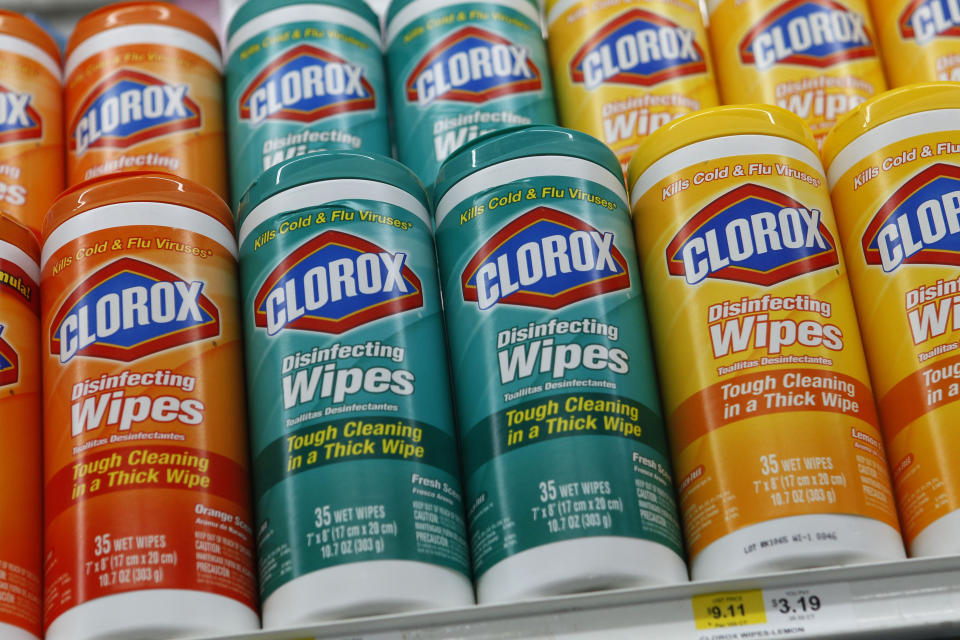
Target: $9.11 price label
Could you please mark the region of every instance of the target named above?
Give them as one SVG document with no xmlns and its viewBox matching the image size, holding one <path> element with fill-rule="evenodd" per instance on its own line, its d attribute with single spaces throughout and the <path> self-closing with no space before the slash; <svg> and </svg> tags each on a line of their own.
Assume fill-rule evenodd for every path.
<svg viewBox="0 0 960 640">
<path fill-rule="evenodd" d="M 737 640 L 744 638 L 785 637 L 827 632 L 836 632 L 856 628 L 849 586 L 845 583 L 829 584 L 787 588 L 722 592 L 695 596 L 691 599 L 697 640 Z"/>
</svg>

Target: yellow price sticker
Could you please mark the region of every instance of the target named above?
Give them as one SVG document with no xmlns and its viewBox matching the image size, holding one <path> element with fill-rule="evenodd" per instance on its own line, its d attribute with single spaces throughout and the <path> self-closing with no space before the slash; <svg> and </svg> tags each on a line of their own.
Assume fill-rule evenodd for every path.
<svg viewBox="0 0 960 640">
<path fill-rule="evenodd" d="M 747 591 L 735 592 L 724 592 L 695 596 L 691 599 L 696 626 L 698 630 L 751 625 L 756 624 L 763 624 L 767 622 L 765 603 L 761 589 Z"/>
</svg>

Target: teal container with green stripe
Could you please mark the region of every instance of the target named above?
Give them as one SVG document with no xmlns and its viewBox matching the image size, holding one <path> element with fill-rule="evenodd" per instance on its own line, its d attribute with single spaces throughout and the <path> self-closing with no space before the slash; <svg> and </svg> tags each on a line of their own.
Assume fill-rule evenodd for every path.
<svg viewBox="0 0 960 640">
<path fill-rule="evenodd" d="M 585 134 L 552 126 L 530 126 L 489 135 L 458 151 L 442 166 L 434 189 L 436 238 L 455 385 L 473 565 L 479 602 L 486 603 L 600 589 L 671 583 L 687 580 L 670 465 L 649 339 L 626 190 L 617 157 L 599 141 Z"/>
<path fill-rule="evenodd" d="M 324 150 L 353 150 L 383 154 L 392 152 L 388 124 L 387 90 L 379 18 L 363 0 L 250 0 L 241 6 L 229 24 L 226 52 L 227 117 L 231 160 L 232 197 L 235 205 L 247 188 L 267 169 L 285 160 Z"/>
<path fill-rule="evenodd" d="M 473 602 L 447 359 L 429 211 L 423 186 L 408 169 L 386 157 L 348 152 L 328 152 L 284 162 L 265 173 L 245 195 L 239 206 L 239 241 L 261 597 L 265 627 L 292 626 L 325 619 L 464 605 Z"/>
<path fill-rule="evenodd" d="M 432 183 L 441 164 L 457 149 L 486 133 L 524 124 L 556 124 L 556 116 L 550 69 L 537 0 L 392 0 L 386 15 L 384 35 L 398 157 L 427 184 Z"/>
</svg>

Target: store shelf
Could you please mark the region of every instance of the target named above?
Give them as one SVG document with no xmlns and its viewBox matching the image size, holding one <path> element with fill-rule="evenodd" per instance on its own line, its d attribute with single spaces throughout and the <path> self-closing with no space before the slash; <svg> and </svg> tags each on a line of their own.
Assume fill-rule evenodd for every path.
<svg viewBox="0 0 960 640">
<path fill-rule="evenodd" d="M 483 606 L 437 612 L 376 617 L 283 630 L 230 636 L 217 636 L 217 640 L 289 640 L 341 638 L 380 640 L 429 640 L 437 638 L 569 638 L 733 640 L 752 638 L 908 638 L 912 640 L 960 636 L 960 556 L 850 567 L 800 571 L 728 581 L 701 582 L 666 588 L 635 589 L 573 596 L 509 605 Z M 722 593 L 732 595 L 725 603 L 736 603 L 738 595 L 746 598 L 748 615 L 751 598 L 759 597 L 755 590 L 761 590 L 768 621 L 716 629 L 698 629 L 694 617 L 694 597 L 700 610 L 706 607 L 699 596 Z M 786 597 L 796 609 L 801 596 L 808 599 L 816 594 L 821 603 L 806 621 L 790 620 L 795 614 L 780 614 L 770 600 Z"/>
</svg>

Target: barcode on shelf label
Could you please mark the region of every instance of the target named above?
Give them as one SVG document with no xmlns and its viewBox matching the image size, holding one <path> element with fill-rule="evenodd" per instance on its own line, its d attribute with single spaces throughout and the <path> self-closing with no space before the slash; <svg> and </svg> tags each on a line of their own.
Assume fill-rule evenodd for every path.
<svg viewBox="0 0 960 640">
<path fill-rule="evenodd" d="M 856 624 L 848 583 L 827 584 L 771 589 L 722 592 L 696 596 L 691 599 L 695 628 L 693 637 L 699 640 L 744 640 L 762 638 L 800 637 L 811 634 L 836 633 L 854 629 Z"/>
</svg>

